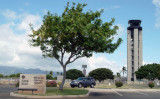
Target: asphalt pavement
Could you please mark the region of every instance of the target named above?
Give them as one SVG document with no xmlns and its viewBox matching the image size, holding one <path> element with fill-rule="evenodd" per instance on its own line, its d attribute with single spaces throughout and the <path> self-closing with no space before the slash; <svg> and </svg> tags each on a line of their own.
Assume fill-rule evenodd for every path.
<svg viewBox="0 0 160 99">
<path fill-rule="evenodd" d="M 80 98 L 71 98 L 74 99 L 160 99 L 160 90 L 156 90 L 150 91 L 152 90 L 146 91 L 145 89 L 143 90 L 130 90 L 130 89 L 123 91 L 123 88 L 122 90 L 118 90 L 106 89 L 107 90 L 103 89 L 104 90 L 99 89 L 98 91 L 96 90 L 92 91 L 92 89 L 90 95 L 88 97 Z M 11 93 L 9 92 L 17 91 L 17 88 L 13 87 L 5 86 L 1 86 L 0 84 L 0 99 L 26 99 L 28 98 L 23 98 L 13 97 L 9 95 Z M 67 99 L 71 99 L 69 98 L 64 98 Z"/>
</svg>

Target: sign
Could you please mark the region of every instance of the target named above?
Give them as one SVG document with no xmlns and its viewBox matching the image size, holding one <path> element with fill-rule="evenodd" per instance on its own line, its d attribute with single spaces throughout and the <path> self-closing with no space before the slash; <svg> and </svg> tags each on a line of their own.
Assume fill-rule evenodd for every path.
<svg viewBox="0 0 160 99">
<path fill-rule="evenodd" d="M 82 68 L 87 68 L 87 65 L 82 65 Z"/>
<path fill-rule="evenodd" d="M 37 89 L 37 91 L 34 91 L 34 93 L 39 94 L 45 94 L 46 90 L 46 75 L 42 74 L 44 75 L 40 74 L 20 74 L 20 78 L 19 87 L 20 89 L 24 88 L 23 89 Z M 26 91 L 26 94 L 28 92 L 29 94 L 30 91 Z M 23 91 L 25 94 L 25 90 Z"/>
</svg>

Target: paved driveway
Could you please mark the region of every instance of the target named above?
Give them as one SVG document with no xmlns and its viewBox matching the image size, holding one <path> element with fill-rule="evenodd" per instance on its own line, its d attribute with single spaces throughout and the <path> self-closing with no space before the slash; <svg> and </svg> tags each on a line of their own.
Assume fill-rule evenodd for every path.
<svg viewBox="0 0 160 99">
<path fill-rule="evenodd" d="M 93 91 L 92 89 L 89 97 L 81 98 L 71 98 L 74 99 L 160 99 L 160 90 L 135 90 L 127 89 L 123 90 L 105 89 L 94 89 Z M 12 97 L 8 94 L 13 91 L 17 91 L 17 88 L 13 87 L 3 86 L 0 85 L 0 99 L 25 99 L 27 98 L 22 98 Z M 65 98 L 68 99 L 70 98 Z"/>
<path fill-rule="evenodd" d="M 160 91 L 156 91 L 152 92 L 153 91 L 146 91 L 148 92 L 144 91 L 128 91 L 130 92 L 124 91 L 113 91 L 109 92 L 92 92 L 89 97 L 90 98 L 84 98 L 87 99 L 93 99 L 91 98 L 96 99 L 160 99 Z"/>
<path fill-rule="evenodd" d="M 21 99 L 23 98 L 12 97 L 10 96 L 10 92 L 17 91 L 17 88 L 9 86 L 10 85 L 0 85 L 0 99 Z"/>
</svg>

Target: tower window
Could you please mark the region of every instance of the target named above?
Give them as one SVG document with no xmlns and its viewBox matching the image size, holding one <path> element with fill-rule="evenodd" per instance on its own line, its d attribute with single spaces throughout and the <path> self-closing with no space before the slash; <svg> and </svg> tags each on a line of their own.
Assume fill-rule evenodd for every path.
<svg viewBox="0 0 160 99">
<path fill-rule="evenodd" d="M 132 67 L 134 65 L 134 61 L 132 61 Z"/>
<path fill-rule="evenodd" d="M 132 49 L 132 54 L 133 56 L 134 52 Z"/>
</svg>

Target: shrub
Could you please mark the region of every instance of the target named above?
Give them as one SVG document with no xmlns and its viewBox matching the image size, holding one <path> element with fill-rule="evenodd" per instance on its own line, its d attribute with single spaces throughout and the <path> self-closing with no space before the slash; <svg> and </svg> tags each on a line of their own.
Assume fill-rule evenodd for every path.
<svg viewBox="0 0 160 99">
<path fill-rule="evenodd" d="M 118 81 L 116 82 L 115 83 L 116 87 L 122 87 L 123 85 L 123 83 L 119 81 Z"/>
<path fill-rule="evenodd" d="M 56 81 L 52 80 L 53 81 L 47 81 L 46 84 L 47 87 L 57 87 L 57 85 Z"/>
<path fill-rule="evenodd" d="M 154 83 L 153 82 L 149 82 L 148 85 L 151 89 L 152 88 L 154 87 Z"/>
<path fill-rule="evenodd" d="M 53 80 L 57 80 L 57 77 L 54 77 Z"/>
<path fill-rule="evenodd" d="M 19 81 L 14 85 L 17 87 L 19 87 Z"/>
</svg>

